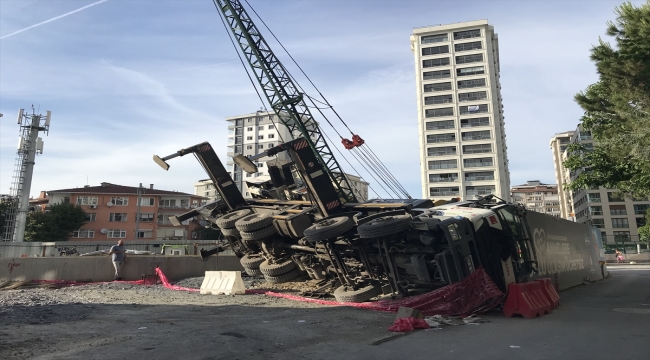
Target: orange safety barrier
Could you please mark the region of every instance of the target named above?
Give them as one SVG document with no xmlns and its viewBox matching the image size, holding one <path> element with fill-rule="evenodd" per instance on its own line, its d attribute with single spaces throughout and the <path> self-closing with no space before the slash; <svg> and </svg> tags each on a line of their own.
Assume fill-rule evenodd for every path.
<svg viewBox="0 0 650 360">
<path fill-rule="evenodd" d="M 536 279 L 535 281 L 540 283 L 541 287 L 541 290 L 551 305 L 553 310 L 558 308 L 560 304 L 559 301 L 560 297 L 553 285 L 550 278 L 544 278 L 540 279 Z"/>
<path fill-rule="evenodd" d="M 510 317 L 515 314 L 521 315 L 525 318 L 534 318 L 549 313 L 552 308 L 551 304 L 543 293 L 541 283 L 536 281 L 531 282 L 515 284 L 509 284 L 508 291 L 508 295 L 503 310 L 505 316 Z"/>
</svg>

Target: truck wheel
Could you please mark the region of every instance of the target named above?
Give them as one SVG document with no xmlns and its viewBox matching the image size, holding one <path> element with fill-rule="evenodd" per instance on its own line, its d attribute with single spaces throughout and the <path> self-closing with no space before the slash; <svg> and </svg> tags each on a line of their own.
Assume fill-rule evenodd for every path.
<svg viewBox="0 0 650 360">
<path fill-rule="evenodd" d="M 304 237 L 311 242 L 322 241 L 338 236 L 346 232 L 352 228 L 355 225 L 349 217 L 336 217 L 334 218 L 326 219 L 316 223 L 304 230 Z"/>
<path fill-rule="evenodd" d="M 273 235 L 277 233 L 277 231 L 274 226 L 270 226 L 251 232 L 240 232 L 241 237 L 242 239 L 247 241 L 256 240 L 260 240 L 268 237 Z"/>
<path fill-rule="evenodd" d="M 357 230 L 361 238 L 373 238 L 391 235 L 399 233 L 409 228 L 411 219 L 411 215 L 399 215 L 395 216 L 386 216 L 374 219 L 357 227 Z"/>
<path fill-rule="evenodd" d="M 296 268 L 296 264 L 290 259 L 286 260 L 276 263 L 270 263 L 267 259 L 259 265 L 260 271 L 266 276 L 277 276 L 288 272 Z"/>
<path fill-rule="evenodd" d="M 246 269 L 258 269 L 261 263 L 265 261 L 265 259 L 258 255 L 245 254 L 240 260 L 241 265 Z"/>
<path fill-rule="evenodd" d="M 220 229 L 222 234 L 225 236 L 234 236 L 236 237 L 240 235 L 240 233 L 237 228 L 222 228 L 224 229 Z"/>
<path fill-rule="evenodd" d="M 301 273 L 298 269 L 294 269 L 286 273 L 279 275 L 276 276 L 264 275 L 265 280 L 269 283 L 271 284 L 275 284 L 284 283 L 300 277 Z"/>
<path fill-rule="evenodd" d="M 236 221 L 235 226 L 240 231 L 247 232 L 251 232 L 259 229 L 264 228 L 272 224 L 273 220 L 270 216 L 270 214 L 256 214 L 258 213 L 245 216 Z"/>
<path fill-rule="evenodd" d="M 261 271 L 258 269 L 251 269 L 245 268 L 245 272 L 250 276 L 255 277 L 261 276 L 263 275 Z"/>
<path fill-rule="evenodd" d="M 354 290 L 350 287 L 346 285 L 341 286 L 337 288 L 334 292 L 334 296 L 338 302 L 354 302 L 352 303 L 364 302 L 372 298 L 381 294 L 381 289 L 379 286 L 372 284 L 358 288 L 357 290 Z"/>
<path fill-rule="evenodd" d="M 217 219 L 216 220 L 216 225 L 222 229 L 227 228 L 231 228 L 235 227 L 236 221 L 251 213 L 251 210 L 247 209 L 241 209 L 227 214 Z"/>
</svg>

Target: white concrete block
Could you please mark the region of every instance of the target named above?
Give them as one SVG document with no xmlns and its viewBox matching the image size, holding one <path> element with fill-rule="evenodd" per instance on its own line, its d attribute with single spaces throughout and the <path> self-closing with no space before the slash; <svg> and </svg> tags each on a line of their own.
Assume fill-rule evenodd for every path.
<svg viewBox="0 0 650 360">
<path fill-rule="evenodd" d="M 204 279 L 200 289 L 200 294 L 210 294 L 215 295 L 220 294 L 231 295 L 244 294 L 246 289 L 243 281 L 241 277 L 241 271 L 206 271 Z"/>
</svg>

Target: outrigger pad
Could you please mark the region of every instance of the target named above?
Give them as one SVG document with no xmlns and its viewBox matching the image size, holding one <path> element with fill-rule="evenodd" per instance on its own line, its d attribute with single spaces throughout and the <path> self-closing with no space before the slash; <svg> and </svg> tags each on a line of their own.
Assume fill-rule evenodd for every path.
<svg viewBox="0 0 650 360">
<path fill-rule="evenodd" d="M 168 170 L 170 166 L 170 165 L 166 163 L 163 159 L 156 155 L 154 155 L 153 158 L 154 162 L 155 162 L 161 167 L 165 170 Z"/>
</svg>

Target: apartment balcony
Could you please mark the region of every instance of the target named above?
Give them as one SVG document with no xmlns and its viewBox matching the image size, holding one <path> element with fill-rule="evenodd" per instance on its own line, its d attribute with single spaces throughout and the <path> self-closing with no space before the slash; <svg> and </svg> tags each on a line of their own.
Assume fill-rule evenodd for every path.
<svg viewBox="0 0 650 360">
<path fill-rule="evenodd" d="M 187 210 L 191 209 L 191 205 L 175 206 L 163 205 L 165 206 L 159 206 L 158 209 L 161 210 Z"/>
</svg>

